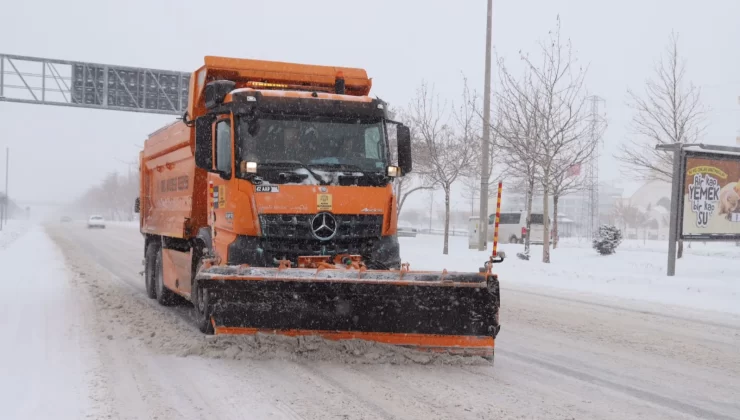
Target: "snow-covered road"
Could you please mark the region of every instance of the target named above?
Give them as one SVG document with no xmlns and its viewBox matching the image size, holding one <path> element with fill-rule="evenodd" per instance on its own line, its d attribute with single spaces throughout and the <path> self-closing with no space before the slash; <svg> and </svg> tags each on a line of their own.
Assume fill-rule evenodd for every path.
<svg viewBox="0 0 740 420">
<path fill-rule="evenodd" d="M 82 412 L 90 418 L 149 419 L 490 419 L 494 418 L 591 419 L 740 419 L 740 324 L 735 316 L 703 313 L 651 304 L 649 310 L 624 300 L 587 298 L 574 292 L 545 290 L 519 284 L 513 289 L 502 279 L 502 331 L 497 342 L 495 367 L 469 359 L 441 358 L 432 361 L 382 347 L 343 346 L 321 342 L 201 336 L 190 321 L 189 307 L 162 308 L 146 297 L 141 276 L 143 241 L 137 230 L 122 226 L 110 226 L 105 230 L 86 230 L 82 224 L 69 224 L 31 230 L 0 251 L 0 263 L 4 268 L 0 326 L 4 336 L 0 365 L 0 394 L 3 418 L 80 418 Z"/>
</svg>

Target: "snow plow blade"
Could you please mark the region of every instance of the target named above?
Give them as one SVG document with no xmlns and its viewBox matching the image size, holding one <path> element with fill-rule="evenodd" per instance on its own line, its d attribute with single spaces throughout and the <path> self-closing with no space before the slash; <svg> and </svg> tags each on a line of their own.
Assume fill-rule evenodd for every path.
<svg viewBox="0 0 740 420">
<path fill-rule="evenodd" d="M 496 276 L 489 273 L 433 272 L 398 270 L 371 270 L 339 267 L 323 268 L 264 268 L 229 266 L 214 266 L 203 270 L 197 275 L 199 287 L 206 288 L 215 334 L 255 334 L 261 332 L 293 336 L 315 335 L 334 340 L 359 339 L 432 351 L 487 357 L 493 357 L 494 341 L 498 332 L 499 284 Z"/>
</svg>

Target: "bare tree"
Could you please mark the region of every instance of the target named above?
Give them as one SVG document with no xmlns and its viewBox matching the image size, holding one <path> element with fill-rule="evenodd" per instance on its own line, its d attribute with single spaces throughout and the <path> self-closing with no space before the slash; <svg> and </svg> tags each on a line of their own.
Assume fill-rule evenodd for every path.
<svg viewBox="0 0 740 420">
<path fill-rule="evenodd" d="M 471 215 L 475 215 L 475 205 L 480 193 L 480 180 L 466 174 L 465 176 L 461 177 L 460 183 L 464 189 L 461 194 L 464 199 L 470 200 L 470 209 Z"/>
<path fill-rule="evenodd" d="M 551 176 L 549 182 L 549 189 L 553 199 L 553 227 L 552 231 L 553 239 L 553 248 L 557 247 L 559 238 L 558 231 L 558 206 L 560 198 L 568 194 L 583 190 L 585 186 L 585 178 L 582 174 L 581 168 L 584 164 L 588 164 L 591 159 L 597 158 L 595 152 L 599 141 L 606 127 L 606 120 L 590 121 L 589 132 L 584 131 L 585 121 L 574 121 L 572 128 L 562 131 L 560 143 L 564 147 L 558 157 L 552 161 Z M 576 118 L 585 118 L 585 115 L 581 115 Z M 573 136 L 570 138 L 564 137 Z"/>
<path fill-rule="evenodd" d="M 560 32 L 560 20 L 558 16 L 555 30 L 551 31 L 548 40 L 540 42 L 541 62 L 535 62 L 527 56 L 522 57 L 533 76 L 530 80 L 537 86 L 533 89 L 541 92 L 537 101 L 529 100 L 535 109 L 539 127 L 536 163 L 539 168 L 538 177 L 543 190 L 544 231 L 543 236 L 543 262 L 550 263 L 550 236 L 549 199 L 552 192 L 553 179 L 557 177 L 574 163 L 580 163 L 589 158 L 593 152 L 595 144 L 590 134 L 587 122 L 586 95 L 584 84 L 586 69 L 578 67 L 572 52 L 572 47 L 569 40 L 562 44 Z"/>
<path fill-rule="evenodd" d="M 620 147 L 620 153 L 615 156 L 623 165 L 624 169 L 647 180 L 662 180 L 670 182 L 672 178 L 672 155 L 656 150 L 655 146 L 661 144 L 696 143 L 706 128 L 704 121 L 706 112 L 700 100 L 700 89 L 689 82 L 685 81 L 685 60 L 680 58 L 678 48 L 678 34 L 672 33 L 663 58 L 655 67 L 655 77 L 646 82 L 644 97 L 631 90 L 628 91 L 630 106 L 634 112 L 632 123 L 634 137 Z"/>
<path fill-rule="evenodd" d="M 663 59 L 655 67 L 655 78 L 647 81 L 643 97 L 629 89 L 630 106 L 634 111 L 632 123 L 635 136 L 627 143 L 620 146 L 620 152 L 616 157 L 623 165 L 623 169 L 646 180 L 662 180 L 670 182 L 672 178 L 672 154 L 656 150 L 655 145 L 681 143 L 696 143 L 703 134 L 706 128 L 705 122 L 706 110 L 700 99 L 700 88 L 685 80 L 686 62 L 680 57 L 678 49 L 678 35 L 672 31 Z M 683 241 L 679 241 L 678 258 L 683 256 Z"/>
<path fill-rule="evenodd" d="M 501 163 L 501 149 L 498 135 L 501 118 L 493 117 L 490 124 L 491 128 L 489 139 L 488 169 L 486 174 L 488 194 L 489 199 L 496 196 L 498 182 L 504 180 L 504 175 L 500 169 L 504 167 Z M 471 212 L 475 214 L 475 201 L 480 196 L 482 164 L 482 150 L 478 147 L 472 147 L 474 156 L 470 164 L 465 170 L 461 182 L 464 188 L 463 197 L 471 200 Z M 480 143 L 480 136 L 477 134 L 482 132 L 483 112 L 475 92 L 470 92 L 467 85 L 467 79 L 464 79 L 464 99 L 469 106 L 468 112 L 473 111 L 467 117 L 471 120 L 475 143 Z M 481 217 L 486 218 L 486 214 Z"/>
<path fill-rule="evenodd" d="M 424 190 L 432 189 L 433 187 L 424 183 L 425 179 L 422 177 L 418 177 L 410 174 L 403 177 L 400 177 L 395 180 L 394 187 L 394 193 L 397 199 L 397 214 L 400 215 L 404 204 L 407 198 L 412 194 L 419 191 Z"/>
<path fill-rule="evenodd" d="M 432 185 L 441 188 L 445 195 L 445 228 L 443 253 L 448 254 L 449 247 L 450 195 L 452 186 L 461 176 L 473 157 L 472 148 L 473 139 L 472 122 L 467 117 L 459 118 L 468 115 L 468 111 L 462 109 L 468 106 L 463 101 L 461 110 L 455 111 L 457 125 L 453 128 L 450 124 L 450 117 L 445 105 L 439 99 L 426 83 L 422 83 L 409 107 L 409 120 L 412 131 L 413 141 L 418 142 L 419 148 L 417 163 L 418 173 Z"/>
<path fill-rule="evenodd" d="M 558 162 L 554 175 L 552 176 L 550 189 L 553 199 L 553 215 L 554 213 L 552 235 L 553 233 L 553 248 L 556 249 L 559 241 L 558 214 L 558 207 L 560 198 L 565 195 L 583 190 L 584 186 L 584 178 L 581 174 L 581 167 L 583 162 L 572 162 L 567 159 Z"/>
<path fill-rule="evenodd" d="M 632 218 L 633 212 L 637 210 L 628 202 L 620 200 L 616 202 L 612 210 L 612 214 L 615 220 L 619 223 L 621 222 L 621 225 L 624 231 L 624 235 L 626 238 L 626 232 L 629 222 Z"/>
<path fill-rule="evenodd" d="M 492 126 L 491 130 L 499 138 L 498 147 L 501 151 L 500 156 L 500 161 L 505 168 L 506 175 L 518 179 L 526 195 L 526 200 L 525 204 L 527 233 L 524 239 L 525 245 L 525 254 L 529 253 L 530 243 L 532 200 L 534 195 L 538 170 L 536 163 L 539 145 L 538 138 L 540 129 L 537 108 L 535 104 L 539 102 L 541 91 L 532 79 L 532 72 L 527 69 L 521 79 L 514 77 L 507 68 L 503 60 L 499 58 L 498 63 L 501 84 L 494 93 L 497 103 L 498 115 L 497 124 Z"/>
<path fill-rule="evenodd" d="M 618 202 L 615 206 L 613 210 L 616 219 L 621 221 L 625 230 L 625 237 L 629 236 L 626 232 L 627 228 L 634 228 L 638 235 L 640 227 L 644 229 L 643 234 L 646 235 L 647 231 L 648 223 L 650 219 L 649 215 L 647 211 L 644 212 L 627 201 L 627 203 Z"/>
<path fill-rule="evenodd" d="M 139 182 L 138 173 L 132 172 L 125 176 L 113 172 L 105 176 L 98 186 L 91 187 L 66 210 L 75 213 L 79 216 L 82 217 L 92 214 L 100 214 L 111 220 L 133 220 L 133 206 L 135 198 L 139 195 Z"/>
<path fill-rule="evenodd" d="M 428 183 L 426 179 L 415 174 L 411 173 L 404 176 L 396 178 L 393 185 L 393 189 L 397 204 L 396 210 L 398 215 L 400 215 L 406 200 L 409 196 L 419 191 L 433 188 Z M 395 129 L 388 129 L 388 136 L 390 155 L 392 164 L 397 164 L 397 141 Z M 408 125 L 409 118 L 404 110 L 392 107 L 387 112 L 389 118 L 394 118 Z M 420 148 L 418 142 L 412 144 L 412 158 L 415 162 L 418 158 L 418 152 Z"/>
</svg>

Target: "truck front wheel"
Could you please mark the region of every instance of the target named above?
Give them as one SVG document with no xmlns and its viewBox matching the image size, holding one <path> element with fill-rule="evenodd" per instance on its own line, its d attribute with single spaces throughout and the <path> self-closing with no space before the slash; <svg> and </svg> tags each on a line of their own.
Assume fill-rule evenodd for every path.
<svg viewBox="0 0 740 420">
<path fill-rule="evenodd" d="M 196 323 L 199 329 L 202 333 L 210 335 L 214 334 L 214 329 L 211 320 L 211 305 L 209 302 L 209 296 L 208 289 L 196 283 L 196 287 L 193 294 L 193 303 L 195 310 Z"/>
</svg>

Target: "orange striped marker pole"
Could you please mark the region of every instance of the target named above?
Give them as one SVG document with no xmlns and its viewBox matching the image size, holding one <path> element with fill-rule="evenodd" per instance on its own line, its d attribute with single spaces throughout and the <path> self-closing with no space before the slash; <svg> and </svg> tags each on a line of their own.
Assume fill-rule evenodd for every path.
<svg viewBox="0 0 740 420">
<path fill-rule="evenodd" d="M 495 216 L 495 220 L 493 242 L 493 246 L 492 257 L 496 258 L 497 254 L 497 250 L 499 230 L 499 225 L 501 208 L 502 188 L 502 182 L 498 182 L 497 203 Z"/>
</svg>

